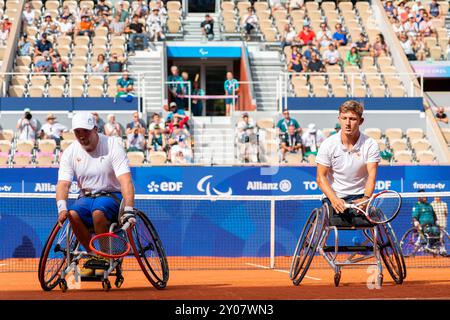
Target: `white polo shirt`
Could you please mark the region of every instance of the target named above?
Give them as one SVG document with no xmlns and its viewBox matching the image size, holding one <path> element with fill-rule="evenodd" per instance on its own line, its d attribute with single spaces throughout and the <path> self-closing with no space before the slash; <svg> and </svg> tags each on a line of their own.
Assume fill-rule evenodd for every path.
<svg viewBox="0 0 450 320">
<path fill-rule="evenodd" d="M 68 181 L 72 181 L 74 175 L 76 176 L 79 188 L 83 190 L 89 190 L 93 193 L 97 193 L 102 191 L 109 192 L 116 192 L 120 191 L 120 184 L 117 177 L 123 174 L 130 172 L 129 163 L 125 150 L 121 145 L 118 137 L 109 137 L 99 133 L 99 141 L 97 147 L 93 152 L 89 153 L 82 147 L 78 141 L 74 141 L 64 152 L 61 158 L 58 176 L 58 180 Z"/>
<path fill-rule="evenodd" d="M 352 150 L 348 151 L 341 141 L 341 134 L 339 133 L 328 137 L 320 146 L 316 159 L 316 163 L 323 165 L 331 169 L 328 176 L 328 180 L 332 188 L 340 198 L 351 195 L 363 194 L 365 190 L 365 186 L 368 177 L 368 173 L 366 163 L 380 162 L 379 148 L 377 142 L 373 139 L 361 133 L 359 138 Z"/>
</svg>

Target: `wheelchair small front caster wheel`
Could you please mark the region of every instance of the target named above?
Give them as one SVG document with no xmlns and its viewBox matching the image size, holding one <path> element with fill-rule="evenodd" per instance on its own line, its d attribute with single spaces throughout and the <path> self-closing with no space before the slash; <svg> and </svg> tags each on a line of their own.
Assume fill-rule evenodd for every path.
<svg viewBox="0 0 450 320">
<path fill-rule="evenodd" d="M 341 271 L 337 272 L 336 272 L 334 276 L 334 283 L 336 287 L 338 287 L 340 282 L 341 276 Z"/>
<path fill-rule="evenodd" d="M 66 281 L 65 279 L 61 279 L 59 283 L 59 286 L 62 292 L 66 292 L 68 290 L 68 286 Z"/>
<path fill-rule="evenodd" d="M 102 281 L 102 286 L 104 291 L 109 291 L 111 288 L 111 284 L 109 280 L 107 279 Z"/>
<path fill-rule="evenodd" d="M 381 287 L 383 283 L 383 274 L 379 274 L 377 279 L 377 283 L 378 287 Z"/>
<path fill-rule="evenodd" d="M 120 288 L 122 285 L 124 281 L 124 277 L 120 275 L 121 276 L 117 276 L 115 282 L 115 284 L 116 288 Z"/>
</svg>

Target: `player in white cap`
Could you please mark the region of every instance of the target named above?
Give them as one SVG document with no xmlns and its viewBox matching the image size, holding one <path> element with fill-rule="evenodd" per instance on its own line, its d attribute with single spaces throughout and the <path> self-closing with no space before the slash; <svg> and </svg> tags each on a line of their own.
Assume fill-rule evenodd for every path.
<svg viewBox="0 0 450 320">
<path fill-rule="evenodd" d="M 64 152 L 61 158 L 59 170 L 56 197 L 58 212 L 58 221 L 61 225 L 68 217 L 76 237 L 88 252 L 92 229 L 97 234 L 109 232 L 110 223 L 117 220 L 121 199 L 124 203 L 124 213 L 122 217 L 126 219 L 133 216 L 134 198 L 135 194 L 127 156 L 117 137 L 109 137 L 98 133 L 94 116 L 89 112 L 80 112 L 75 114 L 72 120 L 72 126 L 76 139 Z M 79 197 L 69 208 L 66 203 L 71 184 L 74 175 L 81 190 Z M 92 269 L 85 268 L 83 275 L 91 275 Z"/>
<path fill-rule="evenodd" d="M 360 132 L 359 128 L 362 124 L 364 120 L 363 116 L 363 106 L 357 101 L 350 100 L 345 102 L 340 106 L 338 119 L 341 126 L 340 132 L 329 137 L 321 144 L 316 158 L 317 168 L 317 181 L 320 188 L 326 197 L 324 200 L 329 203 L 336 213 L 341 214 L 345 211 L 345 202 L 352 202 L 357 203 L 362 201 L 371 197 L 374 191 L 378 164 L 380 160 L 379 149 L 377 142 L 373 139 Z"/>
</svg>

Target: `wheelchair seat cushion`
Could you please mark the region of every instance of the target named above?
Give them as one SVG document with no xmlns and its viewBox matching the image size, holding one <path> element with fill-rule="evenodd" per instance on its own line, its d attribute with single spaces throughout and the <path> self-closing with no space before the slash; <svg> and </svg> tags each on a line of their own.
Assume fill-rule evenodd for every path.
<svg viewBox="0 0 450 320">
<path fill-rule="evenodd" d="M 367 220 L 365 216 L 351 209 L 347 209 L 344 213 L 340 214 L 335 212 L 335 210 L 329 205 L 329 222 L 330 226 L 334 226 L 338 228 L 352 228 L 357 227 L 355 228 L 373 227 L 373 224 Z"/>
</svg>

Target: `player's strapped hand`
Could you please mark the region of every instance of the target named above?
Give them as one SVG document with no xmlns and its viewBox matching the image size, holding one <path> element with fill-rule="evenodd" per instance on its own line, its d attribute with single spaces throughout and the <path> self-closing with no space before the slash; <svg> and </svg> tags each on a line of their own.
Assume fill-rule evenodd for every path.
<svg viewBox="0 0 450 320">
<path fill-rule="evenodd" d="M 376 194 L 372 195 L 372 197 L 366 200 L 360 202 L 356 204 L 354 203 L 348 203 L 345 205 L 347 209 L 348 208 L 354 209 L 358 212 L 365 215 L 367 219 L 371 222 L 375 224 L 380 224 L 387 223 L 393 220 L 397 215 L 400 209 L 402 201 L 400 194 L 395 191 L 391 190 L 385 190 Z"/>
<path fill-rule="evenodd" d="M 124 225 L 128 222 L 131 224 L 129 225 L 134 225 L 136 222 L 136 218 L 134 208 L 125 207 L 125 209 L 123 213 L 120 218 L 120 225 Z"/>
</svg>

